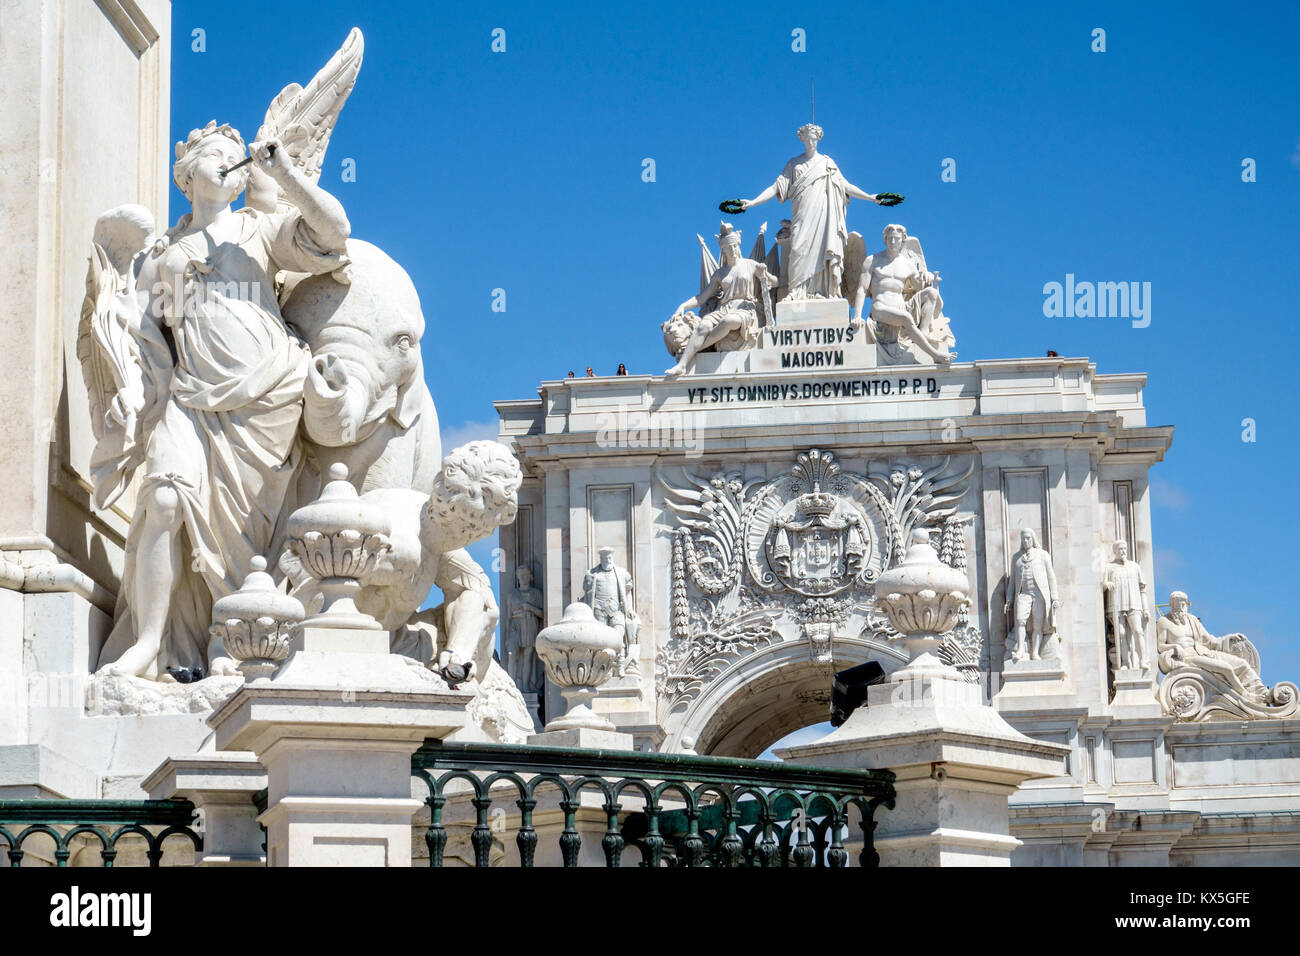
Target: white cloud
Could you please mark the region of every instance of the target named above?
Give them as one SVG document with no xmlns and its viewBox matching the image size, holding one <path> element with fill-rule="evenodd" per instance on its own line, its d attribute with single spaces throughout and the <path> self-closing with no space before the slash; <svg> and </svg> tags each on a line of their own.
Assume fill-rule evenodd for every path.
<svg viewBox="0 0 1300 956">
<path fill-rule="evenodd" d="M 1291 157 L 1292 164 L 1298 168 L 1300 168 L 1300 140 L 1298 140 L 1295 150 Z"/>
<path fill-rule="evenodd" d="M 1182 488 L 1156 476 L 1151 476 L 1150 487 L 1153 502 L 1156 506 L 1178 511 L 1186 511 L 1190 506 L 1191 502 L 1189 497 Z"/>
<path fill-rule="evenodd" d="M 498 422 L 469 421 L 444 428 L 441 433 L 442 446 L 444 454 L 471 441 L 480 440 L 497 441 L 499 428 Z"/>
</svg>

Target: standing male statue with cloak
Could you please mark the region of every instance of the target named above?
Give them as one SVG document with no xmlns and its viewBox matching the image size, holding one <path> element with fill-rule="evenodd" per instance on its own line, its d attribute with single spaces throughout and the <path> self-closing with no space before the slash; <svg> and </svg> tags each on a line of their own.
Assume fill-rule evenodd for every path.
<svg viewBox="0 0 1300 956">
<path fill-rule="evenodd" d="M 879 203 L 878 196 L 867 193 L 845 179 L 832 159 L 818 152 L 818 144 L 823 135 L 822 127 L 809 123 L 797 130 L 805 149 L 804 154 L 790 159 L 774 183 L 753 199 L 740 201 L 744 211 L 774 198 L 791 203 L 788 279 L 789 297 L 795 299 L 814 297 L 833 298 L 840 297 L 847 235 L 846 208 L 850 197 Z"/>
</svg>

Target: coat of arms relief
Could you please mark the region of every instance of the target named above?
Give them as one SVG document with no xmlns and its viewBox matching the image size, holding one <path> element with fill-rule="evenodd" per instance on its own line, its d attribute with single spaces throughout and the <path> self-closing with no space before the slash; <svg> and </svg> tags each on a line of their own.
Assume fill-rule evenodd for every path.
<svg viewBox="0 0 1300 956">
<path fill-rule="evenodd" d="M 843 471 L 831 452 L 812 449 L 798 455 L 789 473 L 773 479 L 743 477 L 739 471 L 721 471 L 707 478 L 683 470 L 684 481 L 672 484 L 662 478 L 667 509 L 676 516 L 672 549 L 672 629 L 669 642 L 656 657 L 656 689 L 668 713 L 685 706 L 733 663 L 760 649 L 783 641 L 803 641 L 813 661 L 832 667 L 834 640 L 841 637 L 892 641 L 898 637 L 874 603 L 873 584 L 882 572 L 902 559 L 913 527 L 934 529 L 942 559 L 958 569 L 966 569 L 965 517 L 956 513 L 975 461 L 954 467 L 948 457 L 928 468 L 909 463 L 886 463 L 862 476 Z M 950 661 L 974 676 L 980 665 L 983 641 L 977 625 L 964 618 L 945 645 Z"/>
</svg>

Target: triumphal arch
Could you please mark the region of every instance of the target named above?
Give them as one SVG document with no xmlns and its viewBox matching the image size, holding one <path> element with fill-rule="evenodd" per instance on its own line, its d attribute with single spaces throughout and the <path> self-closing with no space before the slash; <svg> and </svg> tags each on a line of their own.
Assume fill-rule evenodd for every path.
<svg viewBox="0 0 1300 956">
<path fill-rule="evenodd" d="M 1295 862 L 1300 856 L 1297 686 L 1274 678 L 1246 635 L 1210 633 L 1183 592 L 1155 593 L 1148 470 L 1171 450 L 1173 428 L 1146 422 L 1143 374 L 1054 355 L 959 361 L 962 318 L 980 307 L 932 269 L 895 193 L 868 193 L 821 150 L 822 128 L 799 127 L 800 150 L 754 198 L 724 200 L 715 243 L 700 239 L 699 285 L 677 305 L 653 306 L 671 364 L 662 373 L 543 380 L 534 397 L 498 402 L 499 439 L 445 448 L 420 346 L 436 316 L 379 234 L 359 236 L 322 171 L 327 144 L 362 69 L 366 43 L 355 28 L 313 76 L 287 77 L 263 115 L 208 119 L 167 137 L 170 7 L 164 0 L 94 5 L 65 18 L 14 5 L 13 33 L 33 40 L 0 67 L 19 95 L 0 140 L 17 173 L 0 184 L 13 260 L 0 297 L 5 425 L 0 541 L 0 846 L 13 866 L 192 862 L 207 865 L 468 865 L 825 866 Z M 776 749 L 785 762 L 749 760 L 793 731 L 827 719 L 834 674 L 873 661 L 881 678 L 832 734 Z M 496 586 L 468 549 L 496 533 L 503 555 Z M 771 238 L 749 210 L 772 201 L 789 212 Z M 91 162 L 62 144 L 104 145 Z M 169 179 L 186 201 L 168 209 Z"/>
<path fill-rule="evenodd" d="M 716 248 L 702 238 L 701 287 L 663 322 L 664 342 L 675 363 L 662 374 L 543 380 L 535 398 L 498 402 L 501 440 L 514 449 L 525 471 L 517 522 L 502 532 L 504 602 L 524 572 L 549 621 L 584 596 L 586 578 L 603 553 L 627 573 L 639 634 L 591 705 L 645 749 L 753 758 L 792 730 L 826 720 L 833 673 L 871 660 L 890 673 L 908 662 L 875 582 L 901 561 L 921 530 L 943 563 L 967 576 L 973 599 L 943 638 L 940 654 L 1019 732 L 1069 748 L 1063 775 L 1026 784 L 1012 800 L 1019 861 L 1084 862 L 1123 840 L 1183 849 L 1190 861 L 1201 844 L 1244 836 L 1201 836 L 1205 807 L 1279 809 L 1293 790 L 1294 756 L 1282 730 L 1297 708 L 1294 684 L 1264 685 L 1253 645 L 1241 634 L 1192 640 L 1195 618 L 1155 590 L 1149 472 L 1171 450 L 1174 428 L 1146 420 L 1146 375 L 1057 354 L 961 362 L 956 351 L 962 306 L 952 322 L 919 240 L 895 222 L 867 240 L 844 225 L 844 197 L 864 198 L 817 149 L 823 131 L 809 124 L 798 131 L 805 149 L 758 198 L 725 202 Z M 1222 735 L 1223 717 L 1260 745 L 1251 765 L 1261 785 L 1227 796 L 1237 746 Z M 769 244 L 764 223 L 746 249 L 742 231 L 760 225 L 743 211 L 769 199 L 790 200 L 791 216 Z M 1119 837 L 1139 807 L 1160 817 L 1162 837 Z M 507 668 L 521 644 L 507 622 L 500 645 Z M 554 690 L 533 686 L 544 712 L 562 706 Z M 864 194 L 879 205 L 896 205 L 899 196 Z"/>
</svg>

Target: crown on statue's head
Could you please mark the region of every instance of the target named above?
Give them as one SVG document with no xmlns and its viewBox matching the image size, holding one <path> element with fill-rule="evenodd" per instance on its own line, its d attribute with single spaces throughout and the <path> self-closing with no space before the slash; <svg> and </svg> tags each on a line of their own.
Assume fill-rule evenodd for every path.
<svg viewBox="0 0 1300 956">
<path fill-rule="evenodd" d="M 228 124 L 218 125 L 215 120 L 211 120 L 202 128 L 192 129 L 185 140 L 175 143 L 175 154 L 178 161 L 205 139 L 210 136 L 215 135 L 224 136 L 232 141 L 240 148 L 241 152 L 246 149 L 245 144 L 238 131 Z"/>
</svg>

